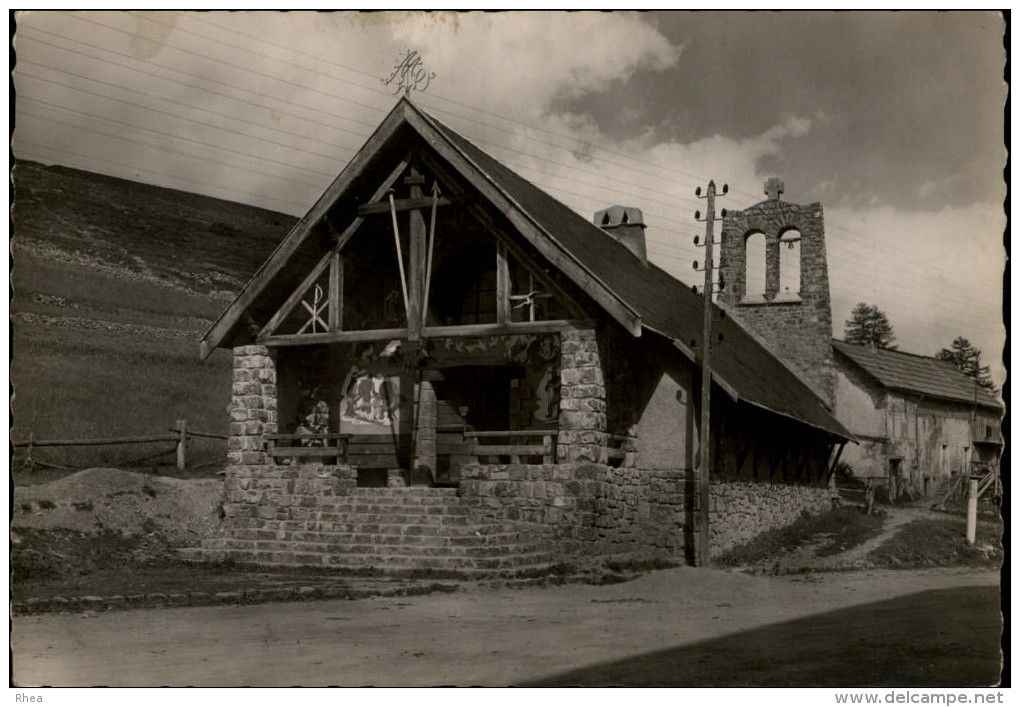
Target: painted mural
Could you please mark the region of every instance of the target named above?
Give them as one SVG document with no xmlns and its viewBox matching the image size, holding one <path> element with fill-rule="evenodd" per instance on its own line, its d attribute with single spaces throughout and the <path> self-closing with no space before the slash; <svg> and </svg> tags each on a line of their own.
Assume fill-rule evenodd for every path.
<svg viewBox="0 0 1020 707">
<path fill-rule="evenodd" d="M 345 378 L 340 406 L 340 419 L 342 424 L 358 426 L 381 427 L 389 432 L 398 416 L 399 394 L 399 377 L 374 373 L 353 365 Z"/>
</svg>

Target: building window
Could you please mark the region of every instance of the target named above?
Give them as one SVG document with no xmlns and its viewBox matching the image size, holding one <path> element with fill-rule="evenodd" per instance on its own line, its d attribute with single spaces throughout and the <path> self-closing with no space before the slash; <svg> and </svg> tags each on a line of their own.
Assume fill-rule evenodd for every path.
<svg viewBox="0 0 1020 707">
<path fill-rule="evenodd" d="M 749 234 L 745 241 L 745 282 L 744 301 L 760 301 L 764 299 L 766 291 L 766 237 L 762 232 Z"/>
<path fill-rule="evenodd" d="M 779 290 L 776 297 L 786 299 L 798 299 L 801 291 L 801 233 L 796 230 L 788 230 L 781 234 L 779 242 Z"/>
</svg>

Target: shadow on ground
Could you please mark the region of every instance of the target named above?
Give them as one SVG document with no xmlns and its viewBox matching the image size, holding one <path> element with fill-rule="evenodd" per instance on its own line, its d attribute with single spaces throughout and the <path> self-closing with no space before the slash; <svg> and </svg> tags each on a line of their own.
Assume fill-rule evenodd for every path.
<svg viewBox="0 0 1020 707">
<path fill-rule="evenodd" d="M 998 587 L 964 587 L 924 592 L 821 614 L 680 647 L 644 654 L 547 677 L 527 686 L 809 686 L 900 687 L 923 686 L 990 686 L 1000 681 L 1002 622 Z"/>
</svg>

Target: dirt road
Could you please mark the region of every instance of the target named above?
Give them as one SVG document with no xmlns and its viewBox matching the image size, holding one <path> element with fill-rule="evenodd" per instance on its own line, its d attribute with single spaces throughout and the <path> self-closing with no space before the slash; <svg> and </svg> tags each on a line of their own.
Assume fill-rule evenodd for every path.
<svg viewBox="0 0 1020 707">
<path fill-rule="evenodd" d="M 683 567 L 654 573 L 620 585 L 470 591 L 413 598 L 395 598 L 24 617 L 13 620 L 14 681 L 19 685 L 195 685 L 211 686 L 627 684 L 722 685 L 985 685 L 998 681 L 1000 622 L 997 573 L 968 570 L 877 571 L 771 578 Z"/>
</svg>

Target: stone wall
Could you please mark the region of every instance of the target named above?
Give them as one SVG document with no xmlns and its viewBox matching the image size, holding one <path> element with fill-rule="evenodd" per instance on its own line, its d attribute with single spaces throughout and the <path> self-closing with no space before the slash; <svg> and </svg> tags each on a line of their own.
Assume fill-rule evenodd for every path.
<svg viewBox="0 0 1020 707">
<path fill-rule="evenodd" d="M 733 546 L 746 541 L 765 531 L 783 527 L 793 522 L 805 512 L 814 514 L 829 510 L 832 506 L 832 492 L 827 488 L 823 487 L 761 482 L 713 481 L 710 490 L 710 551 L 713 556 Z"/>
<path fill-rule="evenodd" d="M 604 376 L 595 329 L 571 329 L 563 332 L 561 336 L 560 407 L 557 458 L 559 462 L 581 462 L 606 463 L 605 445 L 607 438 L 606 391 Z"/>
<path fill-rule="evenodd" d="M 266 347 L 257 345 L 236 346 L 233 350 L 233 369 L 231 402 L 228 409 L 229 419 L 228 459 L 230 464 L 266 464 L 266 457 L 263 433 L 277 433 L 278 419 L 276 364 L 275 353 Z"/>
<path fill-rule="evenodd" d="M 587 463 L 565 463 L 552 465 L 469 465 L 462 470 L 461 495 L 479 519 L 516 521 L 540 525 L 554 538 L 564 558 L 595 555 L 634 559 L 656 557 L 683 562 L 685 523 L 685 477 L 683 472 L 661 470 L 647 471 Z"/>
<path fill-rule="evenodd" d="M 418 401 L 415 419 L 415 447 L 414 451 L 415 467 L 434 470 L 437 468 L 437 434 L 436 430 L 437 420 L 437 398 L 432 383 L 427 381 L 421 381 L 417 386 L 417 395 Z"/>
<path fill-rule="evenodd" d="M 335 498 L 350 495 L 356 487 L 356 470 L 353 466 L 315 463 L 284 465 L 266 463 L 250 465 L 232 465 L 227 467 L 224 482 L 224 512 L 227 526 L 233 518 L 259 518 L 277 520 L 303 520 L 320 505 L 336 503 Z"/>
</svg>

